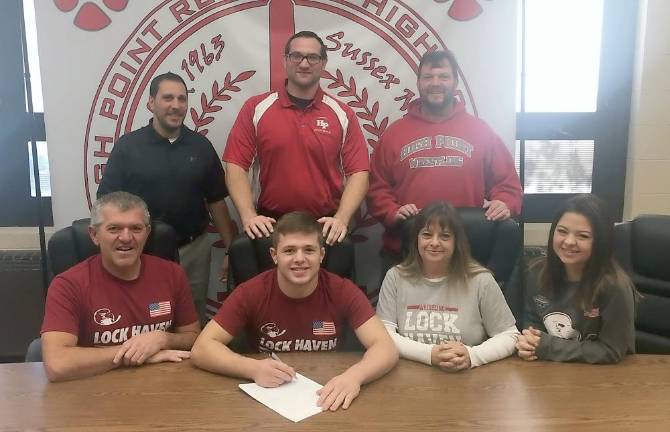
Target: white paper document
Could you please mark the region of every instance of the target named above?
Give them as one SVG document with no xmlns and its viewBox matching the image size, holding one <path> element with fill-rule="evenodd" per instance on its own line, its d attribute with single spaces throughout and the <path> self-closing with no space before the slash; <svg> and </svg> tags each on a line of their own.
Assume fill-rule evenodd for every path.
<svg viewBox="0 0 670 432">
<path fill-rule="evenodd" d="M 317 390 L 324 386 L 296 372 L 296 378 L 292 381 L 275 388 L 265 388 L 260 386 L 255 383 L 241 384 L 238 386 L 250 396 L 279 414 L 295 422 L 299 421 L 321 412 L 321 408 L 316 405 L 318 400 Z"/>
</svg>

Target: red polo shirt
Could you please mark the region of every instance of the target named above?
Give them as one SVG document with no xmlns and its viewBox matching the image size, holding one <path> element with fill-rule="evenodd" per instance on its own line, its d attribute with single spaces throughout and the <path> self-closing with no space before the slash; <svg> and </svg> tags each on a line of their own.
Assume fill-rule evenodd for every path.
<svg viewBox="0 0 670 432">
<path fill-rule="evenodd" d="M 254 186 L 260 186 L 258 208 L 277 214 L 283 214 L 298 210 L 305 210 L 317 217 L 334 214 L 338 207 L 344 187 L 344 177 L 370 168 L 367 146 L 355 114 L 348 106 L 334 99 L 319 88 L 312 103 L 304 110 L 293 104 L 284 88 L 277 92 L 266 93 L 252 97 L 245 102 L 230 132 L 222 160 L 238 165 L 248 171 L 253 164 Z"/>
</svg>

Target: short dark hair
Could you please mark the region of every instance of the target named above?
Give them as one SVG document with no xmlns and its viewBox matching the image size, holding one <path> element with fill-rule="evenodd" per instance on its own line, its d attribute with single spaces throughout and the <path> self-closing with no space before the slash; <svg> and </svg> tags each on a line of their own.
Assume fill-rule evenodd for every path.
<svg viewBox="0 0 670 432">
<path fill-rule="evenodd" d="M 161 82 L 166 81 L 171 81 L 178 82 L 182 83 L 187 91 L 188 93 L 188 88 L 184 80 L 178 75 L 171 72 L 167 72 L 162 74 L 155 76 L 152 80 L 150 84 L 150 93 L 149 93 L 151 97 L 155 97 L 157 95 L 159 87 Z"/>
<path fill-rule="evenodd" d="M 421 74 L 422 67 L 427 63 L 433 67 L 439 66 L 447 62 L 448 62 L 452 70 L 452 72 L 455 78 L 458 79 L 458 75 L 459 69 L 458 63 L 454 55 L 451 51 L 447 50 L 440 50 L 434 51 L 426 52 L 422 57 L 419 64 L 417 75 Z"/>
<path fill-rule="evenodd" d="M 320 46 L 320 54 L 323 60 L 327 60 L 327 50 L 325 45 L 322 39 L 315 33 L 311 31 L 300 31 L 289 38 L 285 45 L 284 54 L 287 55 L 289 54 L 290 45 L 293 40 L 297 38 L 311 38 L 315 39 L 319 42 Z"/>
<path fill-rule="evenodd" d="M 317 234 L 319 246 L 324 246 L 324 242 L 321 224 L 309 213 L 302 211 L 297 211 L 295 212 L 287 213 L 281 217 L 274 228 L 272 239 L 273 247 L 277 247 L 280 235 L 284 235 L 292 233 Z"/>
</svg>

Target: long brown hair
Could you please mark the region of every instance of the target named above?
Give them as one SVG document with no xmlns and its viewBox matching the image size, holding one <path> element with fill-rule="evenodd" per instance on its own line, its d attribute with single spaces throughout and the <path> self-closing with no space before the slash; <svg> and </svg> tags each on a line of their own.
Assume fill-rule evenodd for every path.
<svg viewBox="0 0 670 432">
<path fill-rule="evenodd" d="M 433 224 L 437 224 L 442 230 L 450 230 L 454 238 L 454 252 L 445 269 L 450 282 L 458 286 L 465 286 L 468 279 L 479 273 L 488 271 L 471 257 L 469 243 L 460 217 L 456 209 L 446 202 L 435 202 L 424 207 L 416 217 L 410 231 L 410 243 L 408 255 L 398 267 L 403 276 L 415 279 L 423 278 L 422 261 L 418 248 L 418 237 L 421 230 Z"/>
<path fill-rule="evenodd" d="M 554 250 L 553 245 L 554 234 L 558 223 L 565 213 L 574 213 L 584 216 L 591 226 L 593 241 L 591 255 L 584 268 L 576 296 L 575 302 L 585 310 L 589 310 L 594 307 L 597 296 L 610 285 L 628 286 L 635 292 L 634 286 L 629 278 L 616 262 L 613 256 L 613 223 L 610 218 L 604 201 L 592 194 L 582 194 L 567 200 L 556 215 L 552 223 L 549 235 L 546 259 L 540 262 L 540 279 L 541 291 L 548 296 L 554 296 L 566 280 L 566 273 L 565 266 Z"/>
</svg>

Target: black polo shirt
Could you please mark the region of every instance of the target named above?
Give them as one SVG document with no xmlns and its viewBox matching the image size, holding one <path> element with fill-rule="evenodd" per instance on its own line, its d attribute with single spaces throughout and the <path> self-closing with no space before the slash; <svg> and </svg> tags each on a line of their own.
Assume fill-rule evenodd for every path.
<svg viewBox="0 0 670 432">
<path fill-rule="evenodd" d="M 151 120 L 147 126 L 122 136 L 116 141 L 104 171 L 97 193 L 98 198 L 107 193 L 115 191 L 126 191 L 142 197 L 147 203 L 152 219 L 159 219 L 173 226 L 178 234 L 180 244 L 188 242 L 190 238 L 200 235 L 205 230 L 210 218 L 204 201 L 211 203 L 222 200 L 228 196 L 222 164 L 210 141 L 205 137 L 183 126 L 178 139 L 172 143 L 167 139 L 161 136 L 153 128 Z"/>
</svg>

